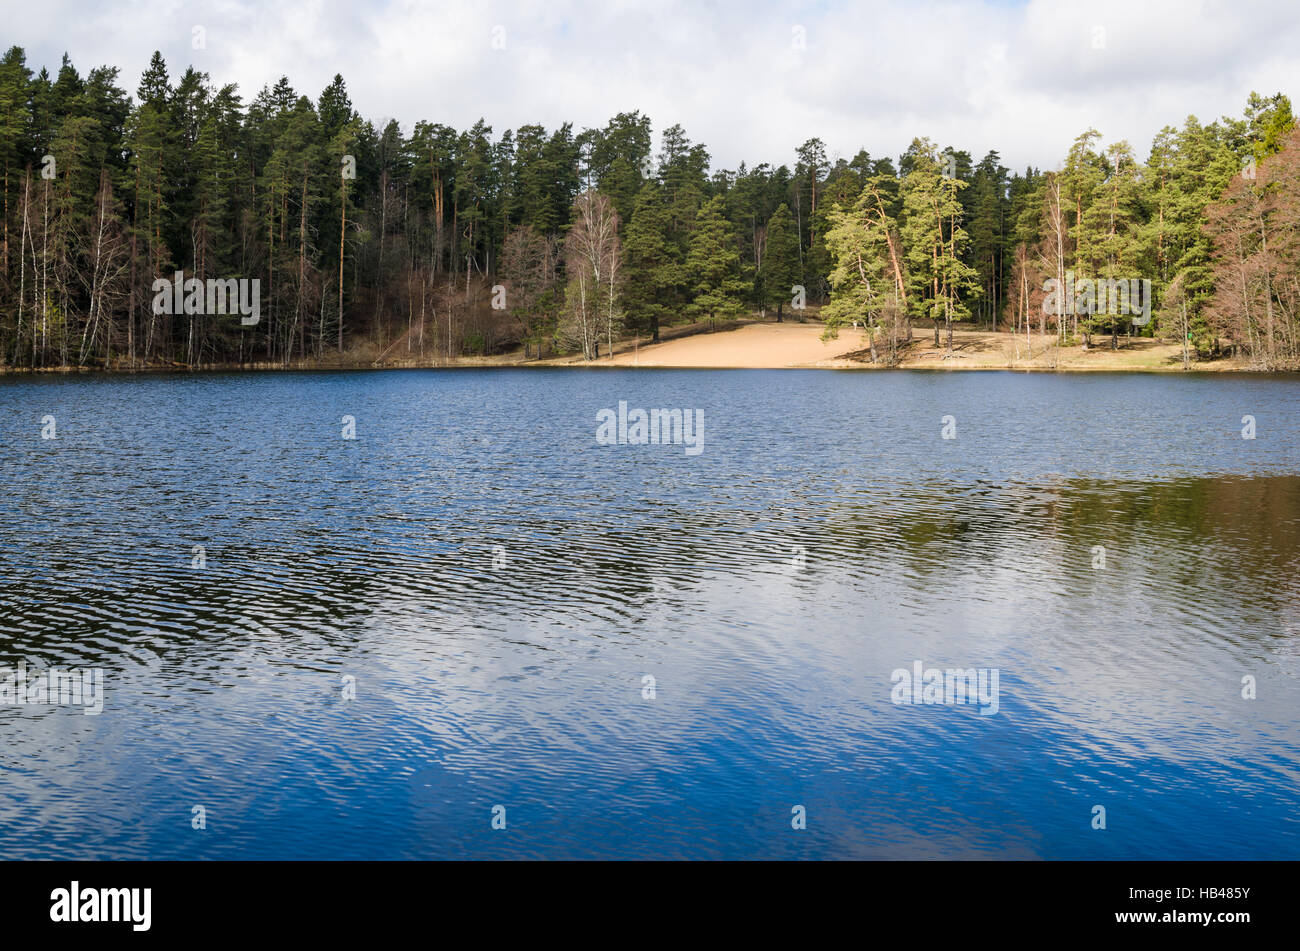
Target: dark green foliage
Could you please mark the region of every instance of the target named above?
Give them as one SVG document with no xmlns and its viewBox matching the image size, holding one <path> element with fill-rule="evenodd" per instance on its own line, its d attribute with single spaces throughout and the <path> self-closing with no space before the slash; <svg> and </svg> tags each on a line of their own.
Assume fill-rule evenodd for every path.
<svg viewBox="0 0 1300 951">
<path fill-rule="evenodd" d="M 529 125 L 496 133 L 483 119 L 463 131 L 423 120 L 406 133 L 392 120 L 379 127 L 356 114 L 340 74 L 312 99 L 283 77 L 245 102 L 238 91 L 191 67 L 174 76 L 156 52 L 131 98 L 110 66 L 80 73 L 65 55 L 56 72 L 34 71 L 16 46 L 0 60 L 0 362 L 12 366 L 285 363 L 404 354 L 423 360 L 524 345 L 536 353 L 555 341 L 564 266 L 560 254 L 580 192 L 606 195 L 616 211 L 622 258 L 607 305 L 629 331 L 656 337 L 664 324 L 695 318 L 719 319 L 774 308 L 783 320 L 797 284 L 812 305 L 827 303 L 836 285 L 835 320 L 855 320 L 865 300 L 900 328 L 908 320 L 1020 324 L 1028 310 L 1029 279 L 1042 283 L 1055 206 L 1062 264 L 1091 277 L 1150 276 L 1156 284 L 1155 333 L 1186 321 L 1198 349 L 1211 348 L 1217 272 L 1205 213 L 1247 163 L 1262 163 L 1286 150 L 1295 121 L 1287 97 L 1250 95 L 1243 118 L 1163 130 L 1144 164 L 1121 142 L 1106 147 L 1093 129 L 1078 138 L 1059 173 L 1008 173 L 996 151 L 974 164 L 969 153 L 919 139 L 895 162 L 860 151 L 846 160 L 813 136 L 794 149 L 791 164 L 712 169 L 710 153 L 676 124 L 663 130 L 656 153 L 649 117 L 622 112 L 599 129 Z M 186 278 L 259 280 L 261 319 L 250 327 L 236 316 L 155 313 L 153 284 L 179 272 Z M 494 286 L 529 274 L 528 296 L 501 309 L 490 306 Z M 874 270 L 843 271 L 849 249 L 871 249 Z M 1115 321 L 1085 320 L 1073 330 L 1116 332 Z M 1159 297 L 1177 279 L 1177 308 L 1161 309 Z"/>
</svg>

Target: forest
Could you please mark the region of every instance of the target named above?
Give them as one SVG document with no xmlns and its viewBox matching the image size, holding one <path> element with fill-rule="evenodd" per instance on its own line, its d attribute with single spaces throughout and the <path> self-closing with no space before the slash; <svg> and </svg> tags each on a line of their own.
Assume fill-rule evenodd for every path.
<svg viewBox="0 0 1300 951">
<path fill-rule="evenodd" d="M 0 152 L 3 234 L 0 250 L 0 366 L 8 369 L 367 365 L 393 358 L 428 364 L 520 351 L 524 360 L 565 353 L 595 360 L 629 337 L 653 341 L 670 325 L 742 318 L 823 320 L 830 335 L 849 325 L 863 329 L 872 360 L 890 364 L 919 330 L 951 345 L 954 325 L 1012 332 L 1034 339 L 1116 347 L 1127 334 L 1185 340 L 1200 361 L 1231 353 L 1262 369 L 1300 368 L 1300 134 L 1287 96 L 1249 94 L 1243 114 L 1204 123 L 1191 116 L 1158 132 L 1145 157 L 1089 127 L 1074 139 L 1056 169 L 1010 171 L 996 150 L 981 157 L 919 137 L 898 157 L 833 157 L 815 135 L 794 149 L 789 162 L 714 170 L 708 150 L 677 124 L 663 129 L 654 151 L 649 116 L 621 112 L 600 128 L 524 126 L 495 133 L 484 119 L 461 131 L 432 121 L 375 125 L 356 113 L 341 75 L 313 100 L 282 78 L 245 103 L 238 89 L 190 68 L 174 79 L 156 52 L 133 95 L 119 85 L 119 69 L 105 65 L 81 75 L 66 55 L 53 78 L 14 46 L 0 59 Z M 258 319 L 156 305 L 155 281 L 172 282 L 179 271 L 185 280 L 258 281 Z M 1105 308 L 1045 306 L 1049 282 L 1151 282 L 1150 321 Z"/>
</svg>

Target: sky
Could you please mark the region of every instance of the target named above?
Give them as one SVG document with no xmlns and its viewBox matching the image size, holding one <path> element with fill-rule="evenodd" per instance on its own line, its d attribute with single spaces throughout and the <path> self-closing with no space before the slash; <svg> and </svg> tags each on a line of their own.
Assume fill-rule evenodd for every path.
<svg viewBox="0 0 1300 951">
<path fill-rule="evenodd" d="M 1107 143 L 1126 138 L 1143 158 L 1155 133 L 1194 114 L 1204 121 L 1242 113 L 1249 92 L 1285 92 L 1300 106 L 1300 0 L 1060 0 L 937 2 L 929 0 L 780 3 L 693 0 L 551 0 L 523 3 L 447 0 L 316 0 L 276 3 L 265 0 L 80 0 L 0 0 L 5 45 L 23 46 L 30 66 L 56 71 L 64 51 L 82 73 L 103 64 L 121 67 L 120 82 L 133 94 L 154 49 L 161 50 L 175 79 L 189 64 L 209 74 L 215 84 L 236 82 L 246 102 L 282 75 L 314 101 L 336 72 L 343 74 L 356 111 L 376 123 L 395 117 L 407 133 L 420 118 L 465 129 L 482 116 L 498 135 L 523 124 L 601 126 L 617 112 L 639 110 L 651 118 L 655 133 L 680 122 L 691 140 L 710 149 L 713 170 L 763 162 L 793 165 L 796 146 L 816 135 L 832 157 L 852 158 L 863 147 L 874 157 L 897 157 L 916 135 L 981 156 L 993 148 L 1012 169 L 1058 167 L 1073 138 L 1093 126 Z"/>
</svg>

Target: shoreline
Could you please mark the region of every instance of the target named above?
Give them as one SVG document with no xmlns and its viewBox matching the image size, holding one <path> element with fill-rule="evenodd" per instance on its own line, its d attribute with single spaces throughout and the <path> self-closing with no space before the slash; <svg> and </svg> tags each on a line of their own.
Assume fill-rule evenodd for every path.
<svg viewBox="0 0 1300 951">
<path fill-rule="evenodd" d="M 296 361 L 286 363 L 206 364 L 193 366 L 0 367 L 0 376 L 181 374 L 306 371 L 311 372 L 410 369 L 552 368 L 683 369 L 817 369 L 859 371 L 909 371 L 948 372 L 993 371 L 1056 373 L 1297 373 L 1297 369 L 1269 369 L 1252 365 L 1245 359 L 1224 357 L 1209 361 L 1195 361 L 1184 370 L 1180 343 L 1150 338 L 1120 338 L 1120 346 L 1112 351 L 1109 336 L 1100 336 L 1087 351 L 1080 345 L 1057 347 L 1055 336 L 1027 345 L 1024 337 L 1008 331 L 953 329 L 953 350 L 933 346 L 933 328 L 914 328 L 913 339 L 896 364 L 871 363 L 861 330 L 842 329 L 837 339 L 823 341 L 821 322 L 734 321 L 713 330 L 706 323 L 666 329 L 659 344 L 643 344 L 637 339 L 616 342 L 614 354 L 587 361 L 576 355 L 524 359 L 521 351 L 490 356 L 402 360 L 343 359 L 336 362 Z"/>
</svg>

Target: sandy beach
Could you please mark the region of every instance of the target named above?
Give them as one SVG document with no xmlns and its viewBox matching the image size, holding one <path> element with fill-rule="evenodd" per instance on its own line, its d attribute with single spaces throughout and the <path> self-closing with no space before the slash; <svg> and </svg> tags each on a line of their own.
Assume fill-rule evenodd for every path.
<svg viewBox="0 0 1300 951">
<path fill-rule="evenodd" d="M 716 333 L 701 333 L 617 352 L 612 359 L 604 357 L 593 365 L 687 368 L 782 368 L 851 366 L 856 364 L 846 355 L 862 347 L 855 334 L 843 335 L 837 340 L 821 342 L 821 324 L 773 323 L 755 323 Z"/>
<path fill-rule="evenodd" d="M 851 329 L 841 331 L 837 340 L 822 341 L 822 323 L 755 323 L 725 330 L 685 335 L 656 344 L 619 343 L 614 356 L 587 363 L 577 356 L 539 362 L 546 364 L 659 368 L 733 368 L 756 369 L 800 368 L 873 369 L 862 331 Z M 943 345 L 933 347 L 933 330 L 919 327 L 898 368 L 954 370 L 1001 369 L 1087 371 L 1182 371 L 1182 349 L 1178 343 L 1147 338 L 1120 338 L 1120 348 L 1111 351 L 1109 336 L 1094 337 L 1094 345 L 1086 350 L 1080 345 L 1058 348 L 1052 335 L 1043 341 L 1035 334 L 1030 341 L 1018 333 L 954 329 L 952 353 Z M 1192 359 L 1191 368 L 1198 370 L 1246 370 L 1244 361 L 1225 359 L 1199 363 Z"/>
</svg>

